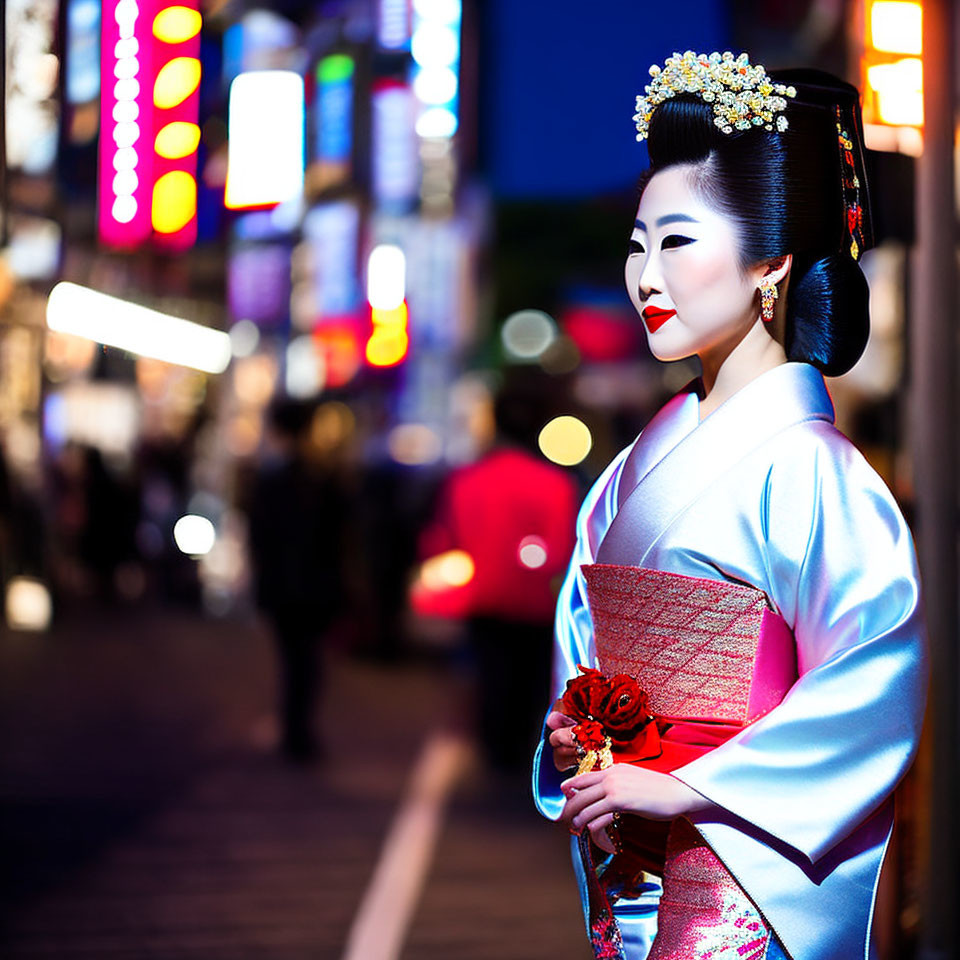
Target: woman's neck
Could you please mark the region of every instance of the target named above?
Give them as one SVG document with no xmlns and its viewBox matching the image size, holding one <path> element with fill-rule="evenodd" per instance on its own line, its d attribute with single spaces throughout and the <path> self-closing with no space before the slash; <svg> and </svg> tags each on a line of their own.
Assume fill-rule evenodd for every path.
<svg viewBox="0 0 960 960">
<path fill-rule="evenodd" d="M 766 371 L 787 361 L 783 346 L 770 336 L 759 317 L 739 341 L 731 344 L 722 344 L 700 354 L 704 395 L 700 402 L 699 411 L 701 421 L 748 383 Z"/>
</svg>

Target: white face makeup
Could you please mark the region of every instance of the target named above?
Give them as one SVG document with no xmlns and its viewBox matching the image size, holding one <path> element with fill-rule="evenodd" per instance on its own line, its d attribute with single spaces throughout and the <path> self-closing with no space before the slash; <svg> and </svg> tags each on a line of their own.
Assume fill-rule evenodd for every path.
<svg viewBox="0 0 960 960">
<path fill-rule="evenodd" d="M 635 307 L 643 318 L 651 352 L 660 360 L 675 360 L 710 351 L 721 344 L 737 342 L 758 319 L 757 279 L 750 270 L 743 274 L 738 266 L 738 238 L 734 222 L 705 204 L 690 186 L 690 167 L 674 166 L 656 173 L 647 185 L 640 202 L 625 269 L 626 288 Z"/>
</svg>

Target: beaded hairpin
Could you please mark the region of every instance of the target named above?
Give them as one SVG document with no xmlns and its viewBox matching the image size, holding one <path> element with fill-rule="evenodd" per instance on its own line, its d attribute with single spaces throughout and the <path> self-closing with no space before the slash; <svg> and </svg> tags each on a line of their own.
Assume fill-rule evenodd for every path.
<svg viewBox="0 0 960 960">
<path fill-rule="evenodd" d="M 850 241 L 849 252 L 854 260 L 858 260 L 865 246 L 863 230 L 863 210 L 860 200 L 860 182 L 853 152 L 854 144 L 843 124 L 840 105 L 835 107 L 836 127 L 841 155 L 841 178 L 845 211 L 845 228 Z"/>
<path fill-rule="evenodd" d="M 638 132 L 637 141 L 647 138 L 650 118 L 656 106 L 670 98 L 683 93 L 693 93 L 712 105 L 715 125 L 726 134 L 760 125 L 767 131 L 788 129 L 788 120 L 784 115 L 773 117 L 787 108 L 786 97 L 796 97 L 795 87 L 773 82 L 761 64 L 751 65 L 745 51 L 735 58 L 732 52 L 699 54 L 689 50 L 682 54 L 675 53 L 666 60 L 663 69 L 657 65 L 650 66 L 651 81 L 645 88 L 645 94 L 637 96 L 635 121 Z"/>
</svg>

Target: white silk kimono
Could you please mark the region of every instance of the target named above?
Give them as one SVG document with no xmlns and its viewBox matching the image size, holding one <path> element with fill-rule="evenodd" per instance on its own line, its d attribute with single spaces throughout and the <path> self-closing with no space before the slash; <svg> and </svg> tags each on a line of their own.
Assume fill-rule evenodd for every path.
<svg viewBox="0 0 960 960">
<path fill-rule="evenodd" d="M 629 542 L 633 565 L 680 574 L 751 584 L 764 592 L 795 633 L 799 678 L 780 705 L 720 746 L 673 773 L 714 805 L 690 818 L 766 919 L 793 960 L 853 960 L 870 956 L 870 931 L 878 877 L 893 821 L 892 792 L 915 755 L 923 716 L 928 668 L 915 553 L 910 533 L 890 491 L 852 444 L 833 425 L 833 406 L 820 373 L 809 364 L 789 362 L 761 374 L 700 422 L 697 392 L 680 392 L 654 417 L 634 443 L 618 455 L 592 487 L 578 515 L 577 543 L 557 606 L 553 693 L 557 698 L 580 664 L 596 666 L 591 619 L 581 565 L 593 563 L 608 531 L 621 515 L 620 542 Z M 655 932 L 659 880 L 649 875 L 648 895 L 615 905 L 629 960 L 643 960 Z M 564 803 L 549 747 L 542 741 L 533 766 L 537 808 L 550 819 L 558 818 Z M 640 497 L 631 510 L 617 514 L 626 499 Z M 574 844 L 575 862 L 583 888 L 582 867 Z"/>
</svg>

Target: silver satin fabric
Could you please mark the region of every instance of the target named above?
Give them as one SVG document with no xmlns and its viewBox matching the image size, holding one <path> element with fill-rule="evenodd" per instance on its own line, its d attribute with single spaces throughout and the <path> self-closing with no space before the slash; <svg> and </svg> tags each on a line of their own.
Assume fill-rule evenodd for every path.
<svg viewBox="0 0 960 960">
<path fill-rule="evenodd" d="M 847 960 L 870 957 L 870 930 L 878 876 L 892 824 L 892 792 L 915 755 L 924 711 L 928 666 L 917 566 L 911 535 L 889 490 L 852 444 L 833 425 L 833 407 L 819 371 L 807 364 L 790 362 L 767 371 L 735 394 L 701 423 L 696 392 L 675 396 L 635 441 L 612 461 L 586 497 L 577 521 L 577 543 L 558 601 L 553 679 L 554 699 L 582 664 L 596 665 L 591 622 L 580 565 L 592 563 L 625 498 L 641 497 L 630 528 L 618 531 L 617 563 L 629 544 L 636 565 L 682 574 L 749 583 L 764 591 L 795 632 L 800 678 L 780 706 L 727 742 L 673 774 L 716 805 L 692 819 L 777 933 L 793 960 Z M 561 780 L 542 742 L 533 765 L 536 806 L 554 820 L 562 810 Z M 620 903 L 615 910 L 632 929 L 629 960 L 644 960 L 655 929 L 651 894 L 643 903 Z"/>
</svg>

